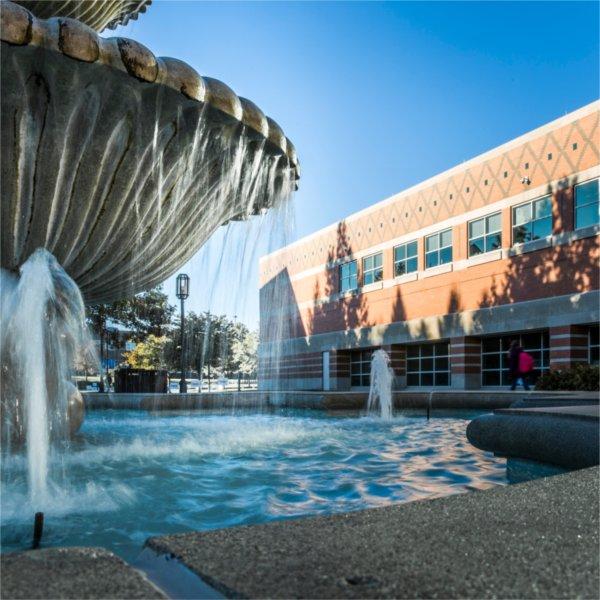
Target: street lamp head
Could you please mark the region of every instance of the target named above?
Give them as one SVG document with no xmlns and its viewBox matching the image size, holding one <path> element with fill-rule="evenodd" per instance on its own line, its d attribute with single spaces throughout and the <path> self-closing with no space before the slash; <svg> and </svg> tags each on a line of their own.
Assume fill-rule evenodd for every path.
<svg viewBox="0 0 600 600">
<path fill-rule="evenodd" d="M 189 283 L 190 277 L 186 274 L 182 273 L 177 276 L 176 281 L 176 295 L 178 299 L 187 299 L 189 295 Z"/>
</svg>

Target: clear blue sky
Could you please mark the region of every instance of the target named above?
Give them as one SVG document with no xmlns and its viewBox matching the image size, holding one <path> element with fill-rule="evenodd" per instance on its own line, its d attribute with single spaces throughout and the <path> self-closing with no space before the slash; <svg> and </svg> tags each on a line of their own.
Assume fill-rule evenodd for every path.
<svg viewBox="0 0 600 600">
<path fill-rule="evenodd" d="M 598 98 L 599 92 L 599 10 L 597 2 L 392 2 L 382 3 L 208 2 L 155 0 L 145 15 L 115 34 L 133 38 L 148 46 L 155 54 L 183 59 L 200 73 L 223 80 L 239 94 L 254 101 L 280 124 L 297 149 L 304 170 L 297 198 L 297 235 L 301 237 Z M 252 326 L 257 318 L 256 272 L 251 272 L 244 317 Z"/>
</svg>

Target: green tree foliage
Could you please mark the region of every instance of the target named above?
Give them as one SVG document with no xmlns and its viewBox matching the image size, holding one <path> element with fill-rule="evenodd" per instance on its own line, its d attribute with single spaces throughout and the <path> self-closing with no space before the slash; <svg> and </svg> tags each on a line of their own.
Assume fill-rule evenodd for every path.
<svg viewBox="0 0 600 600">
<path fill-rule="evenodd" d="M 246 325 L 221 315 L 213 315 L 207 312 L 199 314 L 190 311 L 185 317 L 185 346 L 186 370 L 197 372 L 202 377 L 207 377 L 210 371 L 211 377 L 222 375 L 233 377 L 240 373 L 249 377 L 256 373 L 257 357 L 257 333 L 250 331 Z M 172 370 L 180 370 L 181 342 L 180 320 L 176 317 L 170 335 L 170 340 L 165 349 L 165 361 Z"/>
<path fill-rule="evenodd" d="M 164 335 L 168 330 L 175 308 L 168 303 L 168 297 L 160 286 L 149 291 L 137 295 L 129 299 L 119 301 L 109 304 L 102 304 L 88 307 L 87 316 L 89 326 L 98 336 L 105 335 L 107 340 L 116 333 L 109 331 L 109 326 L 127 330 L 129 339 L 137 342 L 142 341 L 150 335 L 159 337 Z"/>
<path fill-rule="evenodd" d="M 165 336 L 157 336 L 150 334 L 145 341 L 137 343 L 136 347 L 131 351 L 124 353 L 124 357 L 129 366 L 133 368 L 144 369 L 155 369 L 164 368 L 164 350 L 169 338 Z"/>
</svg>

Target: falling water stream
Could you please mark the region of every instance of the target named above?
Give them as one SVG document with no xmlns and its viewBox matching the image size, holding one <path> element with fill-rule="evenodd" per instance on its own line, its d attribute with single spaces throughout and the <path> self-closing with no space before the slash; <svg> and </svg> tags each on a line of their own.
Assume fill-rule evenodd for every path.
<svg viewBox="0 0 600 600">
<path fill-rule="evenodd" d="M 86 353 L 93 362 L 93 346 L 86 326 L 83 299 L 77 286 L 48 251 L 38 248 L 21 267 L 20 277 L 3 270 L 0 279 L 2 294 L 0 317 L 2 373 L 2 436 L 4 453 L 24 450 L 27 458 L 28 489 L 31 506 L 41 510 L 48 499 L 49 479 L 49 456 L 52 442 L 65 445 L 72 430 L 78 428 L 84 415 L 81 398 L 70 380 L 71 365 L 76 357 Z"/>
<path fill-rule="evenodd" d="M 50 466 L 65 463 L 51 454 L 61 455 L 83 419 L 83 402 L 70 377 L 75 357 L 95 353 L 86 325 L 84 302 L 78 286 L 49 251 L 41 248 L 34 251 L 21 266 L 19 275 L 3 269 L 1 275 L 1 306 L 0 319 L 2 382 L 1 392 L 2 410 L 1 428 L 3 461 L 7 454 L 22 453 L 27 457 L 28 492 L 31 511 L 44 510 L 45 505 L 65 495 L 69 488 L 68 474 Z M 198 278 L 199 289 L 224 311 L 225 303 L 219 301 L 215 289 L 221 287 L 234 311 L 256 284 L 243 278 L 257 260 L 257 251 L 268 251 L 293 212 L 289 198 L 295 185 L 292 171 L 281 166 L 279 158 L 267 155 L 260 147 L 248 152 L 248 141 L 243 134 L 224 155 L 220 155 L 223 170 L 215 181 L 202 180 L 192 165 L 198 162 L 206 144 L 193 144 L 190 160 L 183 159 L 178 166 L 178 173 L 194 178 L 193 188 L 205 182 L 197 206 L 214 205 L 214 210 L 208 210 L 199 230 L 185 232 L 185 246 L 199 245 L 226 217 L 235 219 L 219 231 L 221 242 L 206 258 L 216 267 L 213 277 Z M 128 244 L 133 248 L 132 264 L 123 266 L 122 275 L 131 278 L 131 290 L 134 286 L 133 262 L 139 262 L 150 250 L 154 240 L 146 235 L 146 229 L 151 219 L 161 219 L 165 227 L 181 215 L 183 194 L 173 192 L 168 209 L 159 202 L 155 203 L 156 214 L 150 215 L 154 206 L 134 202 L 133 208 L 137 215 L 136 228 L 128 232 Z M 87 284 L 92 294 L 103 294 L 98 285 L 122 290 L 129 286 L 112 282 L 116 273 L 99 271 L 97 283 Z M 173 185 L 160 168 L 151 177 L 159 177 L 157 197 L 161 197 L 163 188 Z M 146 258 L 146 270 L 160 269 L 161 255 Z M 223 260 L 237 265 L 237 273 L 224 275 Z M 108 244 L 124 244 L 119 228 Z M 227 141 L 212 138 L 211 143 L 226 147 Z M 205 139 L 204 127 L 198 127 L 198 137 Z M 210 169 L 204 164 L 206 179 Z M 92 251 L 99 255 L 100 248 Z M 88 364 L 96 359 L 89 357 Z"/>
<path fill-rule="evenodd" d="M 370 386 L 367 409 L 370 414 L 378 412 L 380 417 L 387 420 L 391 419 L 393 415 L 392 388 L 394 373 L 390 366 L 390 358 L 386 351 L 382 349 L 378 349 L 373 353 L 371 365 L 370 382 Z"/>
</svg>

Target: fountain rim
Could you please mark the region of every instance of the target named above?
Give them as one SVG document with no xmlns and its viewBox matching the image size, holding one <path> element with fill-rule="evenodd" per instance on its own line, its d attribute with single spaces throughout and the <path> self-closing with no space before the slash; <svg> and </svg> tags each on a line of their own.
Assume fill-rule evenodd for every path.
<svg viewBox="0 0 600 600">
<path fill-rule="evenodd" d="M 243 124 L 262 138 L 279 153 L 286 157 L 295 174 L 295 179 L 300 179 L 300 166 L 294 146 L 277 123 L 266 115 L 251 101 L 236 95 L 234 91 L 221 81 L 199 74 L 193 67 L 178 59 L 167 57 L 156 57 L 147 47 L 132 39 L 120 37 L 103 37 L 90 27 L 75 19 L 66 17 L 38 18 L 25 8 L 8 0 L 2 0 L 0 15 L 0 40 L 14 46 L 33 46 L 55 51 L 69 58 L 83 62 L 101 64 L 115 68 L 144 83 L 169 87 L 191 100 L 206 104 Z"/>
</svg>

